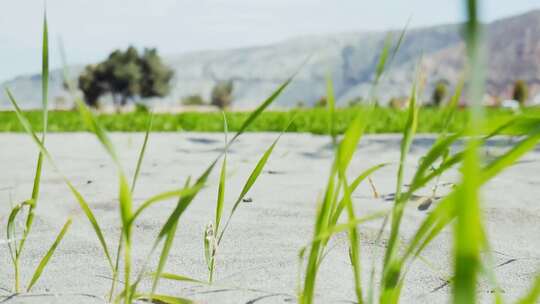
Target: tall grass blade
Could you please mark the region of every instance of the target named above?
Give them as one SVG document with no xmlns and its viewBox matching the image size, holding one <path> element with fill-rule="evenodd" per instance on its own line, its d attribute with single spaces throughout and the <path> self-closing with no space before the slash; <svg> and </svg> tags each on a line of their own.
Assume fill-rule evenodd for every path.
<svg viewBox="0 0 540 304">
<path fill-rule="evenodd" d="M 332 79 L 330 75 L 327 75 L 326 86 L 327 86 L 326 91 L 327 89 L 327 99 L 328 121 L 328 132 L 332 138 L 332 142 L 335 146 L 337 143 L 337 136 L 335 128 L 335 99 L 334 88 Z"/>
<path fill-rule="evenodd" d="M 112 143 L 103 128 L 98 122 L 87 105 L 83 102 L 77 98 L 76 102 L 78 109 L 84 124 L 92 133 L 94 133 L 106 150 L 106 151 L 110 156 L 113 160 L 115 164 L 119 169 L 121 168 L 119 160 Z"/>
<path fill-rule="evenodd" d="M 477 0 L 467 0 L 467 6 L 468 20 L 465 28 L 470 78 L 469 97 L 472 102 L 470 122 L 467 127 L 467 135 L 471 136 L 467 144 L 462 167 L 463 189 L 457 193 L 456 202 L 457 218 L 454 227 L 454 275 L 455 279 L 452 290 L 454 303 L 475 303 L 477 278 L 480 267 L 480 255 L 483 231 L 480 212 L 479 189 L 481 182 L 479 175 L 480 169 L 479 140 L 475 138 L 483 124 L 483 113 L 481 105 L 484 89 L 484 75 L 481 60 L 481 47 L 480 26 Z"/>
<path fill-rule="evenodd" d="M 132 182 L 131 188 L 131 192 L 133 193 L 138 179 L 142 163 L 145 153 L 150 133 L 152 128 L 154 115 L 155 114 L 151 113 L 148 123 L 148 125 L 145 134 L 144 140 L 139 154 L 135 171 Z"/>
<path fill-rule="evenodd" d="M 49 70 L 48 39 L 48 34 L 47 17 L 46 12 L 44 12 L 43 21 L 42 46 L 42 71 L 41 75 L 42 87 L 42 110 L 43 128 L 41 141 L 44 145 L 48 126 L 48 92 Z M 40 150 L 38 156 L 31 197 L 34 203 L 30 206 L 26 221 L 25 228 L 18 249 L 19 255 L 22 251 L 26 240 L 31 230 L 35 214 L 35 207 L 38 201 L 40 188 L 43 160 L 43 155 Z M 18 260 L 16 264 L 18 266 Z"/>
<path fill-rule="evenodd" d="M 68 219 L 53 243 L 45 255 L 41 260 L 39 264 L 35 270 L 33 275 L 27 288 L 28 293 L 40 277 L 44 269 L 47 265 L 59 244 L 67 232 L 70 226 L 71 226 L 72 220 Z"/>
<path fill-rule="evenodd" d="M 32 129 L 31 125 L 22 112 L 10 91 L 7 88 L 6 92 L 13 106 L 14 106 L 17 117 L 23 128 L 31 137 L 45 157 L 48 159 L 52 166 L 60 175 L 76 199 L 79 205 L 90 222 L 95 232 L 102 247 L 107 260 L 111 268 L 114 269 L 111 257 L 101 229 L 95 217 L 88 204 L 83 197 L 71 183 L 61 172 L 56 165 L 50 154 Z"/>
<path fill-rule="evenodd" d="M 225 144 L 224 149 L 224 153 L 221 170 L 220 175 L 218 190 L 218 196 L 216 206 L 215 221 L 214 223 L 215 231 L 219 231 L 224 202 L 225 191 L 226 175 L 227 151 L 228 144 L 227 135 L 228 131 L 228 127 L 227 118 L 223 112 L 224 136 Z"/>
<path fill-rule="evenodd" d="M 256 118 L 272 104 L 282 93 L 286 89 L 309 59 L 309 56 L 291 76 L 283 83 L 263 102 L 251 113 L 241 126 L 237 133 L 233 137 L 229 143 L 230 146 L 240 135 L 244 133 L 249 126 L 254 122 Z"/>
<path fill-rule="evenodd" d="M 242 200 L 255 183 L 259 176 L 262 172 L 268 160 L 280 138 L 282 134 L 280 134 L 266 151 L 260 159 L 248 178 L 243 187 L 240 194 L 234 204 L 231 210 L 223 228 L 219 236 L 217 243 L 220 244 L 225 232 L 229 225 L 231 219 L 238 207 Z"/>
<path fill-rule="evenodd" d="M 406 159 L 416 131 L 418 122 L 418 113 L 417 100 L 418 96 L 417 87 L 418 76 L 413 85 L 410 99 L 408 117 L 406 125 L 403 132 L 403 137 L 400 149 L 400 160 L 398 169 L 394 204 L 392 212 L 391 227 L 388 245 L 385 252 L 383 265 L 381 302 L 386 303 L 392 303 L 397 300 L 398 294 L 401 289 L 398 281 L 400 270 L 395 260 L 395 256 L 397 252 L 397 242 L 399 235 L 399 229 L 406 201 L 403 197 L 402 192 L 403 178 Z"/>
<path fill-rule="evenodd" d="M 349 190 L 352 194 L 360 184 L 366 179 L 374 173 L 389 164 L 379 164 L 367 169 L 358 176 L 349 186 Z M 343 197 L 337 206 L 335 211 L 333 212 L 331 221 L 329 226 L 335 226 L 340 216 L 346 205 L 346 201 Z"/>
</svg>

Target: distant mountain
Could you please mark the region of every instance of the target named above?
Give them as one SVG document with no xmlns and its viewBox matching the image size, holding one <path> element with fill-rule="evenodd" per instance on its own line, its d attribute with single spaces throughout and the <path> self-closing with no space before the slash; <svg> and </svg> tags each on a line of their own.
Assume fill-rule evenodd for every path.
<svg viewBox="0 0 540 304">
<path fill-rule="evenodd" d="M 278 106 L 294 106 L 300 101 L 310 105 L 325 94 L 325 76 L 330 72 L 333 77 L 338 102 L 342 102 L 368 95 L 377 61 L 387 36 L 386 32 L 363 32 L 296 38 L 272 45 L 220 51 L 206 51 L 186 54 L 165 58 L 166 62 L 175 70 L 174 88 L 170 96 L 156 101 L 164 104 L 177 105 L 183 96 L 200 94 L 207 99 L 216 81 L 234 79 L 235 91 L 235 105 L 239 107 L 253 107 L 267 96 L 289 76 L 293 74 L 309 56 L 309 61 L 304 65 L 293 83 L 277 101 Z M 378 90 L 379 99 L 384 104 L 390 97 L 407 96 L 420 58 L 426 78 L 425 97 L 429 96 L 435 83 L 442 79 L 454 84 L 463 72 L 465 48 L 460 25 L 443 25 L 412 30 L 408 31 L 401 48 Z M 525 14 L 496 21 L 486 25 L 487 51 L 487 89 L 490 94 L 508 96 L 516 79 L 523 79 L 529 83 L 533 95 L 540 92 L 540 9 Z M 40 102 L 40 75 L 18 77 L 1 85 L 10 87 L 26 108 L 38 107 Z M 67 96 L 62 87 L 61 71 L 51 71 L 51 101 L 61 101 Z M 71 72 L 76 76 L 83 67 L 73 67 Z M 8 103 L 2 95 L 0 103 L 4 108 Z M 400 31 L 394 31 L 393 36 L 396 40 Z"/>
</svg>

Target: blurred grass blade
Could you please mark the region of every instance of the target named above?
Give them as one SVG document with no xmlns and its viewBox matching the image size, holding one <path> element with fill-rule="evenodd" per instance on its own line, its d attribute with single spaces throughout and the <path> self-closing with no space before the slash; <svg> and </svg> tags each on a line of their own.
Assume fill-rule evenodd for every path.
<svg viewBox="0 0 540 304">
<path fill-rule="evenodd" d="M 88 106 L 81 101 L 77 99 L 76 102 L 80 114 L 83 121 L 85 125 L 91 132 L 95 134 L 98 139 L 102 144 L 106 150 L 113 160 L 116 166 L 120 169 L 120 164 L 119 159 L 110 140 L 102 126 L 98 123 Z"/>
<path fill-rule="evenodd" d="M 389 55 L 390 55 L 390 51 L 392 44 L 392 35 L 388 34 L 385 39 L 384 44 L 381 55 L 380 54 L 379 60 L 376 66 L 375 75 L 375 83 L 378 83 L 385 69 Z"/>
<path fill-rule="evenodd" d="M 337 136 L 335 128 L 335 98 L 333 82 L 331 77 L 328 73 L 326 82 L 327 98 L 328 121 L 328 132 L 332 138 L 332 142 L 335 146 L 337 142 Z"/>
<path fill-rule="evenodd" d="M 282 93 L 289 85 L 309 59 L 309 56 L 291 76 L 282 84 L 262 103 L 251 113 L 241 126 L 237 133 L 233 137 L 229 143 L 230 146 L 240 135 L 244 133 L 247 129 L 259 115 L 271 105 Z"/>
<path fill-rule="evenodd" d="M 411 20 L 411 17 L 408 18 L 407 22 L 401 31 L 398 40 L 393 49 L 392 52 L 388 65 L 389 66 L 391 66 L 394 61 L 396 56 L 400 49 L 403 42 L 404 42 L 406 34 L 408 31 Z"/>
<path fill-rule="evenodd" d="M 45 255 L 41 260 L 38 266 L 35 270 L 33 275 L 27 288 L 28 293 L 40 277 L 44 269 L 47 265 L 55 251 L 57 247 L 67 232 L 73 220 L 69 219 L 64 225 L 54 242 L 49 249 Z"/>
<path fill-rule="evenodd" d="M 516 303 L 518 304 L 533 304 L 538 303 L 538 301 L 540 297 L 540 275 L 537 275 L 535 280 L 532 285 L 528 293 L 521 299 Z"/>
<path fill-rule="evenodd" d="M 131 189 L 131 192 L 135 192 L 134 191 L 140 171 L 140 170 L 144 156 L 146 150 L 147 144 L 152 127 L 153 123 L 154 114 L 152 113 L 151 112 L 150 116 L 143 143 L 139 154 L 135 171 L 133 178 Z"/>
<path fill-rule="evenodd" d="M 48 107 L 49 67 L 49 54 L 48 31 L 47 15 L 45 11 L 43 18 L 43 23 L 42 46 L 42 78 L 41 76 L 42 84 L 42 92 L 43 130 L 43 140 L 47 132 L 48 116 Z"/>
<path fill-rule="evenodd" d="M 477 299 L 477 279 L 481 262 L 480 252 L 482 248 L 482 236 L 484 232 L 481 217 L 481 210 L 479 196 L 479 189 L 482 182 L 480 164 L 481 159 L 479 151 L 480 140 L 476 138 L 480 129 L 484 124 L 484 117 L 481 102 L 484 95 L 484 72 L 480 23 L 479 18 L 479 8 L 476 0 L 467 0 L 467 6 L 468 20 L 465 26 L 465 31 L 469 71 L 469 98 L 472 102 L 469 122 L 467 126 L 467 134 L 470 138 L 465 149 L 462 168 L 462 191 L 457 191 L 456 204 L 456 213 L 457 217 L 454 226 L 454 282 L 452 292 L 453 303 L 475 303 Z"/>
</svg>

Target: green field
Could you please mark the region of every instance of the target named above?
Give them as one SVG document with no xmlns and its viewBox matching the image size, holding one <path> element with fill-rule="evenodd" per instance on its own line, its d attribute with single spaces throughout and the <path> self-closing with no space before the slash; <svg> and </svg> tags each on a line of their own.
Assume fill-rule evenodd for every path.
<svg viewBox="0 0 540 304">
<path fill-rule="evenodd" d="M 288 131 L 293 132 L 305 132 L 317 134 L 327 133 L 328 127 L 328 112 L 323 108 L 315 108 L 286 111 L 274 111 L 264 112 L 250 127 L 247 131 L 256 132 L 262 132 L 281 131 L 286 123 L 295 115 L 295 119 Z M 155 114 L 153 125 L 153 132 L 187 131 L 210 132 L 223 132 L 223 120 L 221 112 L 186 112 L 178 114 Z M 403 131 L 407 118 L 407 111 L 379 107 L 375 109 L 367 127 L 367 133 L 397 133 Z M 141 132 L 146 130 L 149 114 L 142 111 L 122 114 L 100 114 L 98 120 L 110 131 L 135 132 Z M 49 116 L 49 132 L 67 132 L 86 131 L 77 111 L 50 111 Z M 418 132 L 423 133 L 437 133 L 441 131 L 444 111 L 432 108 L 424 108 L 420 110 Z M 0 112 L 0 132 L 24 132 L 14 112 Z M 336 109 L 336 129 L 341 134 L 351 122 L 356 114 L 361 108 Z M 486 111 L 489 121 L 496 124 L 504 122 L 516 114 L 508 110 L 500 109 L 490 109 Z M 228 112 L 227 117 L 230 131 L 237 131 L 248 116 L 250 112 Z M 459 110 L 450 126 L 450 130 L 454 131 L 460 129 L 465 125 L 468 115 L 468 110 Z M 25 113 L 35 130 L 41 130 L 41 111 L 29 111 Z M 540 115 L 540 110 L 531 108 L 525 110 L 527 114 Z"/>
</svg>

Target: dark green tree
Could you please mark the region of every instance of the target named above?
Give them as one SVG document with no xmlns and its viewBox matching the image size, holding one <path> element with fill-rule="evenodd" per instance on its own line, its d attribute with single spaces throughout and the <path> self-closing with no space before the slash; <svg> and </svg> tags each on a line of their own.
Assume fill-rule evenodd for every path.
<svg viewBox="0 0 540 304">
<path fill-rule="evenodd" d="M 79 87 L 83 93 L 86 104 L 93 106 L 97 106 L 98 100 L 103 94 L 111 94 L 113 101 L 116 106 L 123 106 L 136 97 L 148 98 L 149 97 L 162 97 L 168 94 L 170 90 L 170 82 L 173 76 L 173 71 L 163 64 L 155 49 L 145 49 L 141 56 L 134 47 L 130 47 L 125 51 L 117 50 L 111 53 L 106 60 L 96 65 L 87 66 L 85 70 L 79 77 Z"/>
<path fill-rule="evenodd" d="M 165 97 L 170 91 L 171 87 L 170 82 L 174 75 L 173 71 L 163 64 L 161 59 L 158 54 L 156 49 L 146 49 L 140 59 L 140 63 L 142 71 L 141 88 L 141 97 Z"/>
<path fill-rule="evenodd" d="M 448 94 L 448 86 L 446 81 L 438 81 L 435 86 L 432 97 L 432 101 L 431 99 L 433 105 L 438 107 L 442 105 L 444 101 Z"/>
<path fill-rule="evenodd" d="M 216 84 L 213 89 L 211 95 L 211 104 L 220 108 L 221 109 L 227 108 L 232 104 L 233 98 L 232 94 L 234 89 L 233 82 L 230 80 L 226 81 L 221 81 Z"/>
<path fill-rule="evenodd" d="M 527 101 L 529 92 L 528 91 L 528 87 L 527 83 L 523 80 L 517 80 L 514 85 L 513 94 L 513 99 L 517 101 L 523 106 L 526 102 Z"/>
</svg>

